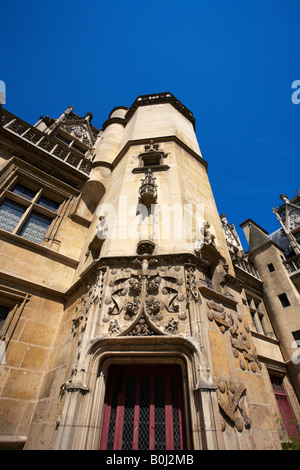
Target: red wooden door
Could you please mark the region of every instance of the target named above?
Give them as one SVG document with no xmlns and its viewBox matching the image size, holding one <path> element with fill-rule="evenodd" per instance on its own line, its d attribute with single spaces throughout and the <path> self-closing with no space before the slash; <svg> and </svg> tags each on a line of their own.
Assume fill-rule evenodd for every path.
<svg viewBox="0 0 300 470">
<path fill-rule="evenodd" d="M 279 376 L 271 376 L 271 380 L 276 399 L 283 423 L 286 429 L 287 433 L 289 437 L 298 437 L 298 432 L 294 416 L 287 397 L 283 384 L 283 379 Z"/>
<path fill-rule="evenodd" d="M 146 365 L 133 367 L 129 366 L 112 366 L 109 371 L 108 383 L 105 401 L 100 448 L 104 450 L 180 450 L 185 448 L 185 441 L 181 369 L 176 366 L 161 366 L 154 367 Z"/>
</svg>

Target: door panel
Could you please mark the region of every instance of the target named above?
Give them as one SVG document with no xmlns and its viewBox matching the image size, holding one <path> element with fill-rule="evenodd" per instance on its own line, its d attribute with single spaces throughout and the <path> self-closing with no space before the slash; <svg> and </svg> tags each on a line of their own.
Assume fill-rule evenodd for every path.
<svg viewBox="0 0 300 470">
<path fill-rule="evenodd" d="M 294 415 L 289 403 L 288 398 L 283 385 L 283 381 L 282 377 L 274 375 L 275 376 L 270 376 L 274 392 L 283 423 L 289 437 L 298 437 L 298 432 L 296 422 Z"/>
<path fill-rule="evenodd" d="M 155 367 L 147 366 L 113 366 L 109 371 L 107 390 L 105 401 L 100 449 L 115 450 L 179 450 L 185 448 L 185 439 L 181 369 L 176 366 L 159 366 Z"/>
</svg>

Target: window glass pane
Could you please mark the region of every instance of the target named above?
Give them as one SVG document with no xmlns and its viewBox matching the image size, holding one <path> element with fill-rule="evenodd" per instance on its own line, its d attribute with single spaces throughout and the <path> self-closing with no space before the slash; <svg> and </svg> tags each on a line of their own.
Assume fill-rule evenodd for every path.
<svg viewBox="0 0 300 470">
<path fill-rule="evenodd" d="M 279 297 L 279 298 L 283 307 L 287 307 L 290 306 L 290 303 L 288 298 L 286 294 L 284 293 L 277 296 Z"/>
<path fill-rule="evenodd" d="M 265 324 L 264 318 L 261 314 L 259 317 L 259 318 L 263 332 L 266 336 L 267 334 L 267 330 Z"/>
<path fill-rule="evenodd" d="M 60 204 L 57 202 L 45 196 L 41 196 L 38 202 L 39 205 L 43 207 L 52 211 L 56 212 Z"/>
<path fill-rule="evenodd" d="M 274 272 L 275 270 L 274 266 L 271 262 L 269 265 L 268 263 L 268 268 L 270 272 Z"/>
<path fill-rule="evenodd" d="M 155 166 L 160 165 L 160 158 L 159 156 L 155 157 L 147 156 L 149 157 L 143 157 L 142 159 L 144 163 L 144 166 Z"/>
<path fill-rule="evenodd" d="M 293 336 L 295 341 L 299 342 L 298 347 L 300 347 L 300 330 L 293 332 L 292 333 Z"/>
<path fill-rule="evenodd" d="M 52 219 L 39 214 L 33 211 L 28 218 L 21 230 L 19 234 L 21 236 L 36 243 L 41 243 L 52 221 Z"/>
<path fill-rule="evenodd" d="M 138 450 L 149 450 L 149 433 L 150 411 L 150 376 L 142 375 L 140 383 L 140 392 L 139 415 L 139 423 L 138 446 Z"/>
<path fill-rule="evenodd" d="M 19 221 L 26 209 L 26 208 L 18 204 L 7 199 L 5 199 L 0 207 L 0 228 L 1 228 L 10 232 L 13 232 Z"/>
<path fill-rule="evenodd" d="M 283 383 L 282 385 L 283 379 L 281 377 L 277 376 L 271 376 L 271 380 L 272 382 L 273 388 L 275 391 L 284 392 Z"/>
<path fill-rule="evenodd" d="M 0 304 L 0 330 L 10 310 L 10 308 L 5 306 L 1 306 Z"/>
<path fill-rule="evenodd" d="M 177 378 L 174 374 L 174 376 L 172 376 L 172 396 L 173 418 L 173 422 L 174 444 L 174 450 L 180 450 L 181 448 L 180 431 L 180 417 L 179 415 L 180 411 L 178 403 L 178 387 Z"/>
<path fill-rule="evenodd" d="M 30 189 L 19 183 L 17 183 L 12 191 L 14 193 L 27 199 L 28 200 L 32 200 L 34 197 L 36 193 L 36 191 Z"/>
<path fill-rule="evenodd" d="M 134 421 L 135 405 L 136 383 L 136 377 L 132 375 L 127 377 L 125 402 L 124 417 L 122 437 L 122 450 L 132 450 L 133 435 L 134 429 Z"/>
<path fill-rule="evenodd" d="M 165 381 L 163 376 L 156 376 L 155 379 L 155 450 L 166 450 L 165 422 Z"/>
<path fill-rule="evenodd" d="M 251 315 L 253 323 L 257 332 L 259 332 L 259 329 L 257 321 L 256 314 L 255 312 L 251 312 Z"/>
</svg>

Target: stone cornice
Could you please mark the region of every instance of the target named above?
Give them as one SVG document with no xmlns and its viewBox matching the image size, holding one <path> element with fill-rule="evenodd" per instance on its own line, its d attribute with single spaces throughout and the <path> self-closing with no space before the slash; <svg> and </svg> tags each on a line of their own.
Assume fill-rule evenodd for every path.
<svg viewBox="0 0 300 470">
<path fill-rule="evenodd" d="M 284 249 L 271 240 L 270 240 L 265 243 L 254 249 L 253 251 L 249 252 L 248 257 L 251 262 L 253 262 L 257 253 L 259 253 L 267 249 L 272 246 L 279 250 L 280 251 L 284 254 Z"/>
<path fill-rule="evenodd" d="M 80 278 L 66 291 L 66 299 L 70 298 L 80 287 L 89 283 L 91 278 L 95 276 L 101 270 L 111 267 L 134 265 L 136 260 L 149 259 L 155 259 L 159 264 L 194 266 L 202 269 L 206 269 L 212 264 L 211 259 L 205 259 L 205 256 L 200 258 L 192 253 L 173 253 L 169 254 L 138 255 L 130 256 L 126 256 L 104 257 L 94 261 L 80 274 Z"/>
<path fill-rule="evenodd" d="M 138 96 L 127 112 L 125 117 L 127 122 L 129 121 L 134 114 L 137 108 L 141 106 L 145 106 L 161 104 L 169 103 L 187 119 L 191 122 L 195 129 L 195 119 L 192 112 L 187 108 L 176 98 L 172 94 L 168 92 L 163 93 L 159 93 L 155 94 L 145 95 Z"/>
<path fill-rule="evenodd" d="M 164 136 L 152 139 L 154 143 L 170 142 L 174 142 L 184 150 L 188 152 L 192 156 L 207 169 L 208 164 L 202 157 L 202 156 L 197 153 L 193 150 L 185 143 L 175 135 L 170 135 L 168 136 Z M 118 154 L 114 160 L 112 164 L 113 168 L 115 168 L 119 162 L 129 149 L 132 146 L 143 145 L 148 143 L 150 140 L 145 138 L 143 139 L 128 140 Z"/>
<path fill-rule="evenodd" d="M 109 125 L 114 124 L 119 124 L 125 127 L 127 122 L 125 119 L 118 117 L 112 117 L 105 121 L 102 126 L 102 131 L 104 131 Z"/>
<path fill-rule="evenodd" d="M 231 308 L 236 309 L 238 302 L 232 298 L 206 286 L 203 286 L 205 285 L 199 287 L 199 289 L 204 298 L 212 299 L 225 305 L 227 305 Z"/>
<path fill-rule="evenodd" d="M 46 246 L 35 243 L 25 238 L 2 229 L 0 229 L 0 239 L 18 246 L 21 246 L 22 248 L 26 248 L 33 252 L 41 255 L 58 262 L 71 268 L 76 269 L 79 263 L 79 261 L 66 255 L 60 253 Z"/>
<path fill-rule="evenodd" d="M 27 293 L 32 292 L 36 295 L 45 295 L 57 300 L 63 303 L 65 299 L 64 292 L 47 286 L 43 284 L 39 283 L 35 281 L 31 281 L 20 276 L 2 271 L 0 271 L 0 278 L 1 282 L 8 283 L 13 286 L 16 285 L 19 289 L 23 288 Z"/>
</svg>

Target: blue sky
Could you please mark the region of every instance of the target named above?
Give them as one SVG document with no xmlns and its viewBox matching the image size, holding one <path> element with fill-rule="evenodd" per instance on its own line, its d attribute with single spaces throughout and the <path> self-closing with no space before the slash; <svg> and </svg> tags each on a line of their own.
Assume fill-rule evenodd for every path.
<svg viewBox="0 0 300 470">
<path fill-rule="evenodd" d="M 227 214 L 228 221 L 235 224 L 245 245 L 239 224 L 250 217 L 271 233 L 279 227 L 271 208 L 281 203 L 279 195 L 284 192 L 291 198 L 299 188 L 299 166 L 300 106 L 292 103 L 292 82 L 300 79 L 300 2 L 296 0 L 255 0 L 248 2 L 241 0 L 191 0 L 115 1 L 105 2 L 100 0 L 45 2 L 17 0 L 1 4 L 1 46 L 0 79 L 6 83 L 6 108 L 32 125 L 42 116 L 58 117 L 71 103 L 76 113 L 83 115 L 90 110 L 94 114 L 93 124 L 99 129 L 113 107 L 121 105 L 130 106 L 138 95 L 169 91 L 193 112 L 196 122 L 196 133 L 203 156 L 208 163 L 208 173 L 219 212 Z"/>
</svg>

